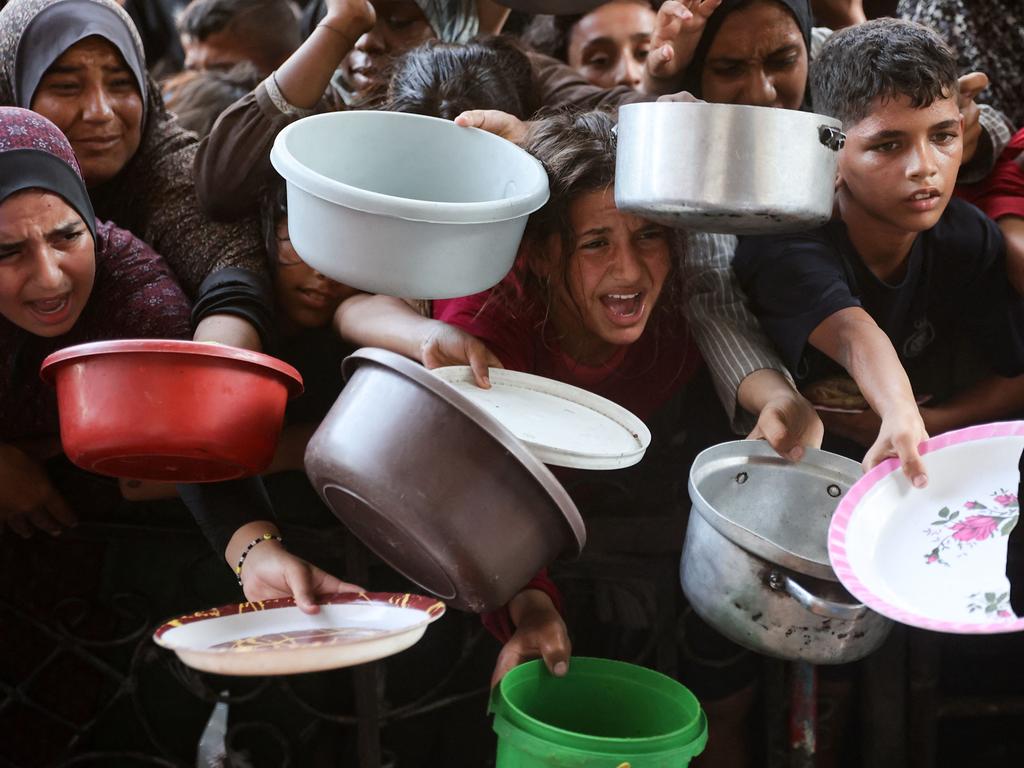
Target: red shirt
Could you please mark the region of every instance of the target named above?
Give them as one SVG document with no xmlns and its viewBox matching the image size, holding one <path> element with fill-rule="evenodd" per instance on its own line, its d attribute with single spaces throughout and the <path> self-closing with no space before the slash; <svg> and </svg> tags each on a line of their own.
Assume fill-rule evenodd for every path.
<svg viewBox="0 0 1024 768">
<path fill-rule="evenodd" d="M 545 322 L 546 311 L 516 289 L 517 281 L 511 275 L 498 287 L 515 298 L 515 306 L 503 296 L 485 292 L 462 298 L 432 302 L 434 317 L 462 329 L 483 341 L 507 369 L 539 375 L 579 387 L 609 399 L 646 421 L 693 377 L 701 364 L 698 349 L 681 316 L 675 321 L 653 317 L 638 342 L 621 348 L 609 361 L 597 366 L 584 365 L 569 357 L 552 339 Z"/>
<path fill-rule="evenodd" d="M 1015 216 L 1024 217 L 1024 171 L 1017 162 L 1017 158 L 1024 150 L 1024 128 L 1014 135 L 987 178 L 977 184 L 969 185 L 957 185 L 955 192 L 960 197 L 975 205 L 994 221 L 1004 216 Z"/>
</svg>

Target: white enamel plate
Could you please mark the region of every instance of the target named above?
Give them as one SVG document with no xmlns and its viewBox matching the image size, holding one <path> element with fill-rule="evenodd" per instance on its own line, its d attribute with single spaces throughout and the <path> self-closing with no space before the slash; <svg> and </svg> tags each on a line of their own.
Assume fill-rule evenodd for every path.
<svg viewBox="0 0 1024 768">
<path fill-rule="evenodd" d="M 203 671 L 229 675 L 273 675 L 311 672 L 357 665 L 389 656 L 408 648 L 420 639 L 428 625 L 444 614 L 445 605 L 435 599 L 416 595 L 385 593 L 344 593 L 319 598 L 320 612 L 314 615 L 305 614 L 296 607 L 292 598 L 233 604 L 195 613 L 169 621 L 155 631 L 154 642 L 174 651 L 185 664 Z"/>
<path fill-rule="evenodd" d="M 489 372 L 491 389 L 477 387 L 468 365 L 436 368 L 431 372 L 451 385 L 497 420 L 530 449 L 539 460 L 549 465 L 594 470 L 618 469 L 636 464 L 642 459 L 651 439 L 650 431 L 643 422 L 629 411 L 607 399 L 577 387 L 536 375 L 493 368 Z"/>
<path fill-rule="evenodd" d="M 845 587 L 870 608 L 901 623 L 936 631 L 969 634 L 1003 633 L 1024 630 L 1024 619 L 1015 617 L 1009 606 L 1010 586 L 1005 574 L 1007 538 L 1018 518 L 1018 461 L 1024 448 L 1024 421 L 980 425 L 930 438 L 921 448 L 930 483 L 925 489 L 914 489 L 892 458 L 859 479 L 836 509 L 829 531 L 829 555 L 836 574 Z"/>
</svg>

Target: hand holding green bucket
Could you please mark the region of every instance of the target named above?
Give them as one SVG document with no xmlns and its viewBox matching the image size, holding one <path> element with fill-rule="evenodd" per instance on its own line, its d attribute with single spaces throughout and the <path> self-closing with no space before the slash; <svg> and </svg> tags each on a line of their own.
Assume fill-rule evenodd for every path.
<svg viewBox="0 0 1024 768">
<path fill-rule="evenodd" d="M 695 696 L 678 682 L 655 671 L 627 663 L 603 659 L 579 657 L 571 659 L 568 674 L 562 678 L 552 676 L 541 661 L 528 662 L 510 671 L 493 691 L 490 706 L 495 716 L 494 729 L 499 736 L 496 768 L 681 768 L 702 752 L 707 740 L 707 720 Z"/>
</svg>

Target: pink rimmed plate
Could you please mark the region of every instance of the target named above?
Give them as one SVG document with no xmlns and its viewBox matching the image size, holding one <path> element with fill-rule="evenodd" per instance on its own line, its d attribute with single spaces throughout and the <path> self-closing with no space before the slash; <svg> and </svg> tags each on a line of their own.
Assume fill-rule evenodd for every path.
<svg viewBox="0 0 1024 768">
<path fill-rule="evenodd" d="M 184 663 L 199 670 L 220 674 L 244 676 L 294 674 L 346 667 L 373 661 L 395 654 L 415 644 L 423 635 L 428 625 L 443 615 L 446 606 L 435 599 L 416 595 L 391 593 L 344 593 L 319 598 L 320 612 L 314 615 L 305 614 L 296 607 L 292 598 L 278 598 L 264 601 L 232 604 L 179 617 L 160 626 L 153 635 L 156 643 L 175 652 Z"/>
<path fill-rule="evenodd" d="M 894 459 L 887 460 L 859 479 L 840 503 L 830 523 L 828 546 L 832 567 L 843 585 L 868 607 L 898 622 L 930 630 L 964 634 L 987 634 L 1024 631 L 1024 620 L 1015 616 L 1009 606 L 1009 583 L 1005 574 L 1007 538 L 1018 518 L 1018 461 L 1024 448 L 1024 422 L 1003 422 L 972 427 L 943 434 L 925 442 L 921 447 L 930 482 L 925 489 L 913 489 Z"/>
</svg>

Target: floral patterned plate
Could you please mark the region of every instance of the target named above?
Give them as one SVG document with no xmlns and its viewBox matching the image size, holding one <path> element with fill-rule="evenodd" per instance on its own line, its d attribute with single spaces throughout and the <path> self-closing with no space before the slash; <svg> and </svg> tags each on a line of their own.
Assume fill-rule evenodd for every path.
<svg viewBox="0 0 1024 768">
<path fill-rule="evenodd" d="M 843 585 L 870 608 L 901 623 L 937 631 L 968 634 L 1002 633 L 1024 630 L 1024 618 L 1015 617 L 1009 606 L 1009 583 L 1005 575 L 1007 538 L 1018 518 L 1018 461 L 1024 448 L 1024 422 L 1004 422 L 967 428 L 934 437 L 921 446 L 930 481 L 925 489 L 913 489 L 894 458 L 883 463 L 861 478 L 842 499 L 830 524 L 828 546 L 832 566 Z"/>
<path fill-rule="evenodd" d="M 203 671 L 231 675 L 264 675 L 293 674 L 345 667 L 377 660 L 404 650 L 420 640 L 428 625 L 444 614 L 445 605 L 433 598 L 407 594 L 383 593 L 345 593 L 319 598 L 320 612 L 314 615 L 304 614 L 296 607 L 292 598 L 233 604 L 203 611 L 173 619 L 155 630 L 154 642 L 174 651 L 185 664 Z"/>
</svg>

